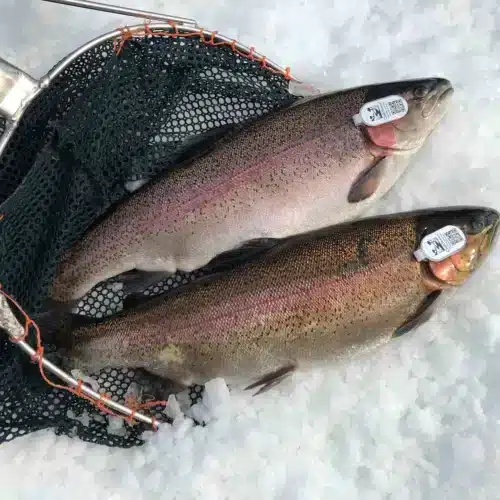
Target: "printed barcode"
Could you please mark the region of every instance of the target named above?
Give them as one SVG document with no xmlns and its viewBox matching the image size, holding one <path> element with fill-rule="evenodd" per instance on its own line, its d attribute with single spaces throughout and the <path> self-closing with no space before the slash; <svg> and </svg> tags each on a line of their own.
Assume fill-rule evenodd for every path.
<svg viewBox="0 0 500 500">
<path fill-rule="evenodd" d="M 445 235 L 453 246 L 454 245 L 461 242 L 462 241 L 462 237 L 460 233 L 457 229 L 453 228 L 449 230 L 445 233 Z"/>
<path fill-rule="evenodd" d="M 401 113 L 405 111 L 405 107 L 400 99 L 389 102 L 388 104 L 392 113 L 392 114 L 396 114 Z"/>
</svg>

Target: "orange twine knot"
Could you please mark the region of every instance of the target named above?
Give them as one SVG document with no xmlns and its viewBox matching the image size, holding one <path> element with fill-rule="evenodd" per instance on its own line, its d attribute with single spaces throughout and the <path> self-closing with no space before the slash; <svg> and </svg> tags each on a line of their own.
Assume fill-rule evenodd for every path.
<svg viewBox="0 0 500 500">
<path fill-rule="evenodd" d="M 198 31 L 181 33 L 178 24 L 173 21 L 167 21 L 173 30 L 172 32 L 166 31 L 152 30 L 149 25 L 149 21 L 145 21 L 143 31 L 134 31 L 136 36 L 154 36 L 179 38 L 199 37 L 200 41 L 206 45 L 213 46 L 228 46 L 238 55 L 252 61 L 256 61 L 255 55 L 255 47 L 250 47 L 248 53 L 237 49 L 237 40 L 216 42 L 217 31 L 213 31 L 206 35 L 206 31 L 201 27 Z M 120 28 L 122 35 L 114 40 L 114 50 L 117 55 L 121 53 L 126 42 L 134 37 L 129 28 Z M 259 60 L 261 67 L 269 71 L 274 74 L 281 74 L 287 80 L 292 80 L 290 68 L 286 66 L 285 70 L 275 69 L 268 65 L 266 55 Z"/>
<path fill-rule="evenodd" d="M 128 27 L 124 27 L 126 28 L 120 28 L 121 34 L 120 38 L 115 38 L 114 42 L 113 43 L 113 47 L 116 54 L 116 55 L 120 55 L 121 52 L 124 47 L 125 43 L 129 40 L 133 38 L 133 35 L 131 31 Z"/>
<path fill-rule="evenodd" d="M 151 29 L 149 25 L 149 22 L 146 22 L 144 25 L 145 34 L 149 36 L 153 36 L 154 35 L 152 30 Z"/>
<path fill-rule="evenodd" d="M 78 379 L 76 388 L 75 389 L 75 395 L 82 397 L 82 391 L 83 381 L 82 379 Z"/>
</svg>

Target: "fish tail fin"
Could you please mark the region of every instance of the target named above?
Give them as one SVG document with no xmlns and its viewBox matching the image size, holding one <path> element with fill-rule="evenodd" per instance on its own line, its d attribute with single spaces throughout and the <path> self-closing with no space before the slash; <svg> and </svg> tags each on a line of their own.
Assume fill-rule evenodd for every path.
<svg viewBox="0 0 500 500">
<path fill-rule="evenodd" d="M 122 273 L 119 277 L 116 286 L 123 291 L 124 296 L 131 296 L 140 295 L 150 287 L 159 283 L 170 276 L 171 276 L 171 273 L 162 271 L 153 272 L 134 270 L 136 269 Z"/>
<path fill-rule="evenodd" d="M 69 347 L 68 341 L 72 327 L 72 322 L 71 313 L 67 313 L 59 311 L 53 310 L 36 315 L 33 319 L 38 326 L 40 332 L 41 342 L 44 344 L 50 344 L 55 346 L 58 348 L 64 348 Z"/>
</svg>

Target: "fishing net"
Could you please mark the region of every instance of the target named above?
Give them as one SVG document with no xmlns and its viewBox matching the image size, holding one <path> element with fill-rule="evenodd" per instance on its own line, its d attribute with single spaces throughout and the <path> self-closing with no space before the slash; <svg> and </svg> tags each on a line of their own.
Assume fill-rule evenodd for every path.
<svg viewBox="0 0 500 500">
<path fill-rule="evenodd" d="M 0 160 L 0 284 L 31 316 L 40 311 L 62 252 L 76 240 L 113 204 L 128 194 L 127 183 L 151 178 L 194 153 L 204 152 L 214 140 L 206 132 L 214 131 L 216 136 L 297 99 L 288 92 L 288 75 L 267 68 L 265 62 L 241 53 L 230 43 L 216 44 L 213 37 L 153 35 L 151 31 L 147 36 L 105 41 L 84 53 L 67 66 L 33 102 L 25 113 Z M 103 412 L 88 402 L 72 394 L 47 385 L 40 375 L 39 366 L 10 341 L 5 332 L 0 332 L 0 443 L 40 429 L 53 428 L 55 432 L 110 446 L 130 447 L 142 443 L 143 424 L 125 425 L 119 431 L 113 430 Z M 131 386 L 139 386 L 144 393 L 154 393 L 156 381 L 138 370 L 119 370 L 111 367 L 96 374 L 89 374 L 112 399 L 125 403 Z M 78 312 L 93 317 L 108 316 L 122 307 L 122 292 L 106 282 L 97 286 L 80 303 Z M 181 273 L 149 289 L 146 294 L 157 294 L 194 278 Z M 193 401 L 200 397 L 201 387 L 190 390 Z M 45 346 L 45 355 L 50 356 L 53 346 Z M 6 124 L 0 119 L 0 133 Z"/>
</svg>

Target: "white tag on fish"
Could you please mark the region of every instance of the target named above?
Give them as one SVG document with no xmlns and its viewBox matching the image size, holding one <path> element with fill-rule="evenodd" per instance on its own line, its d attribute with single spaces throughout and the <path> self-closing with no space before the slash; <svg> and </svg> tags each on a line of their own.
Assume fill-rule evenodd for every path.
<svg viewBox="0 0 500 500">
<path fill-rule="evenodd" d="M 427 260 L 435 262 L 439 262 L 455 254 L 465 247 L 467 240 L 465 235 L 461 229 L 456 226 L 448 225 L 424 237 L 421 242 L 420 247 L 414 253 L 415 258 L 419 261 Z"/>
<path fill-rule="evenodd" d="M 361 108 L 359 114 L 356 114 L 353 118 L 354 124 L 357 126 L 363 125 L 372 126 L 376 126 L 390 122 L 404 117 L 408 112 L 408 104 L 403 97 L 396 95 L 392 95 L 365 103 Z"/>
</svg>

